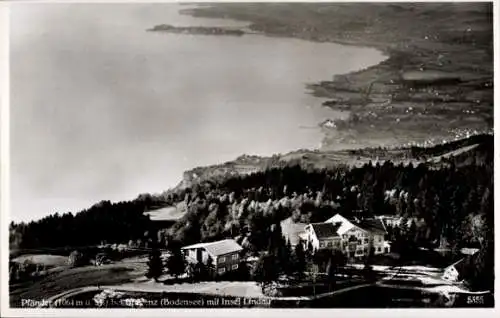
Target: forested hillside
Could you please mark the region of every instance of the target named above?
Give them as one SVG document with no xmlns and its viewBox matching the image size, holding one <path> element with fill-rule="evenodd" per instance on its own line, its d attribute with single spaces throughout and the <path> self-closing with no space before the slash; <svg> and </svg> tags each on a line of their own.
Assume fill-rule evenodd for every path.
<svg viewBox="0 0 500 318">
<path fill-rule="evenodd" d="M 29 249 L 68 246 L 82 246 L 98 244 L 104 241 L 111 243 L 126 243 L 130 240 L 147 240 L 143 234 L 152 229 L 152 223 L 142 212 L 154 207 L 167 206 L 184 200 L 188 212 L 171 228 L 158 234 L 163 238 L 168 234 L 185 244 L 231 236 L 244 238 L 250 250 L 260 250 L 266 243 L 266 236 L 271 226 L 290 216 L 296 221 L 309 222 L 320 222 L 339 212 L 347 216 L 356 211 L 362 211 L 363 215 L 393 214 L 422 220 L 416 229 L 415 239 L 425 245 L 434 246 L 443 238 L 455 246 L 480 244 L 486 228 L 493 229 L 493 180 L 492 143 L 480 144 L 481 154 L 488 161 L 467 160 L 478 156 L 478 150 L 460 154 L 459 162 L 468 161 L 465 165 L 455 165 L 453 160 L 448 160 L 451 165 L 438 169 L 424 164 L 396 165 L 388 161 L 381 165 L 368 163 L 361 167 L 340 166 L 330 169 L 319 169 L 307 168 L 296 165 L 269 169 L 256 173 L 197 183 L 191 187 L 172 190 L 159 196 L 141 195 L 135 201 L 114 203 L 104 201 L 78 213 L 55 214 L 33 222 L 10 225 L 11 248 Z"/>
<path fill-rule="evenodd" d="M 472 228 L 479 216 L 483 221 L 482 226 L 493 225 L 493 165 L 473 165 L 457 168 L 428 169 L 425 165 L 413 166 L 393 165 L 390 161 L 381 165 L 366 165 L 360 168 L 339 168 L 335 170 L 307 171 L 297 166 L 280 169 L 273 169 L 243 177 L 232 178 L 220 184 L 206 184 L 196 189 L 187 190 L 185 200 L 188 205 L 188 213 L 170 231 L 173 236 L 187 244 L 202 240 L 211 240 L 227 236 L 248 235 L 250 243 L 257 250 L 261 249 L 260 240 L 265 244 L 266 231 L 273 225 L 290 216 L 305 222 L 322 222 L 337 212 L 347 216 L 358 210 L 366 216 L 385 214 L 395 214 L 410 218 L 424 219 L 421 228 L 417 228 L 418 238 L 422 243 L 432 246 L 444 236 L 451 244 L 468 245 L 480 242 Z"/>
</svg>

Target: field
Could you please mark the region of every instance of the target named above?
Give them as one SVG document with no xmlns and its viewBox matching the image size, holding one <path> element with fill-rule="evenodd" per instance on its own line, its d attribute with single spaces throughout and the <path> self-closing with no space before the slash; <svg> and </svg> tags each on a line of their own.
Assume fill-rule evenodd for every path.
<svg viewBox="0 0 500 318">
<path fill-rule="evenodd" d="M 130 290 L 156 292 L 160 291 L 176 293 L 192 293 L 220 295 L 228 295 L 238 297 L 264 297 L 260 287 L 259 287 L 256 282 L 223 281 L 217 282 L 212 281 L 210 282 L 188 283 L 172 284 L 156 283 L 153 281 L 145 281 L 147 282 L 140 283 L 136 282 L 123 284 L 115 287 L 118 288 Z"/>
<path fill-rule="evenodd" d="M 175 206 L 170 206 L 150 211 L 144 214 L 149 215 L 149 216 L 152 221 L 176 221 L 182 217 L 186 212 L 186 208 L 184 202 L 180 202 Z"/>
<path fill-rule="evenodd" d="M 67 265 L 68 258 L 64 256 L 55 255 L 47 254 L 27 254 L 20 256 L 11 260 L 15 263 L 23 263 L 27 261 L 34 264 L 38 264 L 42 265 L 46 267 L 55 267 Z"/>
<path fill-rule="evenodd" d="M 135 278 L 143 276 L 146 267 L 146 263 L 142 263 L 122 262 L 124 263 L 104 265 L 99 267 L 89 266 L 68 269 L 50 274 L 38 281 L 32 282 L 27 282 L 21 285 L 11 286 L 10 293 L 10 304 L 14 307 L 20 307 L 22 299 L 43 300 L 71 289 L 87 286 L 108 285 L 120 284 L 131 281 Z"/>
<path fill-rule="evenodd" d="M 435 288 L 456 288 L 460 294 L 460 287 L 441 280 L 442 267 L 433 267 L 418 265 L 395 267 L 391 265 L 374 265 L 373 268 L 382 279 L 375 285 L 364 281 L 357 273 L 363 270 L 364 264 L 352 264 L 353 278 L 339 277 L 336 286 L 332 289 L 318 278 L 314 286 L 309 282 L 296 285 L 278 287 L 281 297 L 267 297 L 257 283 L 252 281 L 218 281 L 183 283 L 170 282 L 163 277 L 157 282 L 144 277 L 147 261 L 146 257 L 132 257 L 118 262 L 97 267 L 93 266 L 86 266 L 78 268 L 65 268 L 61 271 L 52 273 L 38 281 L 25 283 L 24 285 L 11 286 L 11 295 L 10 302 L 12 307 L 21 307 L 22 301 L 32 300 L 35 305 L 45 300 L 59 307 L 72 307 L 76 300 L 83 307 L 94 307 L 93 296 L 107 290 L 121 295 L 122 299 L 144 299 L 148 301 L 143 307 L 174 307 L 179 305 L 158 304 L 155 300 L 165 299 L 180 300 L 187 303 L 200 300 L 213 302 L 212 307 L 301 307 L 305 306 L 312 307 L 408 307 L 443 306 L 441 296 L 442 292 Z M 107 303 L 109 307 L 128 307 L 118 302 Z M 367 291 L 370 295 L 372 291 L 377 291 L 377 297 L 365 299 Z M 39 259 L 52 259 L 44 255 L 40 255 Z M 227 299 L 227 304 L 220 303 L 221 299 Z M 179 307 L 198 307 L 194 304 Z M 375 263 L 384 264 L 384 262 L 375 260 Z M 255 303 L 245 303 L 251 300 Z"/>
</svg>

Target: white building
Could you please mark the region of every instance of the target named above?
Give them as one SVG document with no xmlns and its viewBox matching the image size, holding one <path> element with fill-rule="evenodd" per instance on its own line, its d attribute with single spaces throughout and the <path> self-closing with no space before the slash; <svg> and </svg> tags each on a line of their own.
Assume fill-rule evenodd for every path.
<svg viewBox="0 0 500 318">
<path fill-rule="evenodd" d="M 463 258 L 458 261 L 445 268 L 445 270 L 442 277 L 443 279 L 448 281 L 457 282 L 460 278 L 465 263 L 464 258 Z"/>
<path fill-rule="evenodd" d="M 466 264 L 470 264 L 473 258 L 477 257 L 479 249 L 471 248 L 463 248 L 461 251 L 465 256 L 447 267 L 446 267 L 442 276 L 443 279 L 448 281 L 455 282 L 463 280 L 463 275 L 468 265 Z"/>
<path fill-rule="evenodd" d="M 341 248 L 341 238 L 338 232 L 338 226 L 331 223 L 312 223 L 305 226 L 304 231 L 301 235 L 301 237 L 307 244 L 307 245 L 311 244 L 314 250 L 325 249 L 325 248 L 332 249 L 337 249 Z"/>
<path fill-rule="evenodd" d="M 338 214 L 322 223 L 313 223 L 306 226 L 304 230 L 300 235 L 301 239 L 308 245 L 310 243 L 314 249 L 321 249 L 325 248 L 334 249 L 339 249 L 346 254 L 347 257 L 360 258 L 368 255 L 372 247 L 375 255 L 387 253 L 390 253 L 390 243 L 384 239 L 387 233 L 383 224 L 380 220 L 374 219 L 348 219 Z"/>
<path fill-rule="evenodd" d="M 344 243 L 344 250 L 348 257 L 360 257 L 367 256 L 372 246 L 376 255 L 390 252 L 390 246 L 385 239 L 386 231 L 384 225 L 380 220 L 374 219 L 348 219 L 338 214 L 324 222 L 329 223 L 340 224 L 338 231 Z"/>
</svg>

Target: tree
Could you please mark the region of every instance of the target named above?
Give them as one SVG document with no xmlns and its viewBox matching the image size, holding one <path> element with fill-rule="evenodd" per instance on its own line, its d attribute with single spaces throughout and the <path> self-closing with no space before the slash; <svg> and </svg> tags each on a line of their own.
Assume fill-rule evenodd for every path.
<svg viewBox="0 0 500 318">
<path fill-rule="evenodd" d="M 143 241 L 141 239 L 137 239 L 136 242 L 135 246 L 139 248 L 143 247 Z"/>
<path fill-rule="evenodd" d="M 326 270 L 328 277 L 329 287 L 330 289 L 334 288 L 336 281 L 336 275 L 338 272 L 339 267 L 343 266 L 346 264 L 347 260 L 346 256 L 339 250 L 334 250 L 330 255 L 327 265 Z"/>
<path fill-rule="evenodd" d="M 489 290 L 493 292 L 495 275 L 494 274 L 495 267 L 494 266 L 494 242 L 493 227 L 488 224 L 486 221 L 482 226 L 483 232 L 477 235 L 481 236 L 477 238 L 480 244 L 480 251 L 468 259 L 468 263 L 466 267 L 466 271 L 463 277 L 474 290 Z"/>
<path fill-rule="evenodd" d="M 332 251 L 327 249 L 318 249 L 320 250 L 316 251 L 313 257 L 313 263 L 317 265 L 318 265 L 319 270 L 322 271 L 326 269 L 326 265 L 327 265 L 331 257 Z"/>
<path fill-rule="evenodd" d="M 492 192 L 488 186 L 484 192 L 484 193 L 481 199 L 480 208 L 479 210 L 481 214 L 486 215 L 491 214 L 493 211 L 493 200 L 494 200 Z"/>
<path fill-rule="evenodd" d="M 314 248 L 311 241 L 309 241 L 307 245 L 307 252 L 310 257 L 315 251 L 314 250 Z"/>
<path fill-rule="evenodd" d="M 304 272 L 306 267 L 306 257 L 305 252 L 303 248 L 303 243 L 299 242 L 295 247 L 292 261 L 292 265 L 296 275 L 297 279 L 301 280 L 304 276 Z"/>
<path fill-rule="evenodd" d="M 180 249 L 176 248 L 171 251 L 171 254 L 166 263 L 169 274 L 173 275 L 176 279 L 181 275 L 185 273 L 186 269 L 186 261 L 184 255 Z"/>
<path fill-rule="evenodd" d="M 9 263 L 9 282 L 11 283 L 19 279 L 18 265 L 16 263 L 10 262 Z"/>
<path fill-rule="evenodd" d="M 149 257 L 148 265 L 148 269 L 146 275 L 147 278 L 153 278 L 157 283 L 159 278 L 163 273 L 163 263 L 161 257 L 161 253 L 159 249 L 155 246 L 151 251 Z"/>
<path fill-rule="evenodd" d="M 276 223 L 271 226 L 271 233 L 269 237 L 268 250 L 271 253 L 275 253 L 286 244 L 285 240 L 283 236 L 281 227 L 280 223 Z"/>
<path fill-rule="evenodd" d="M 259 259 L 256 264 L 253 275 L 255 281 L 261 284 L 263 287 L 272 282 L 277 280 L 279 276 L 279 272 L 276 266 L 276 258 L 274 255 L 264 254 Z"/>
<path fill-rule="evenodd" d="M 372 281 L 376 279 L 376 275 L 373 269 L 373 266 L 369 264 L 368 264 L 364 266 L 363 271 L 363 277 L 368 281 Z"/>
<path fill-rule="evenodd" d="M 292 251 L 290 243 L 283 237 L 281 227 L 279 223 L 276 223 L 271 226 L 271 233 L 269 238 L 268 249 L 267 251 L 269 255 L 273 255 L 274 265 L 278 273 L 290 274 L 293 272 L 293 268 L 290 266 L 290 262 Z"/>
<path fill-rule="evenodd" d="M 370 242 L 368 249 L 368 252 L 364 260 L 364 265 L 373 263 L 373 259 L 375 254 L 375 249 L 373 245 L 373 242 Z"/>
<path fill-rule="evenodd" d="M 209 255 L 207 259 L 206 265 L 205 265 L 207 273 L 207 278 L 211 278 L 215 276 L 215 269 L 214 262 L 211 256 Z"/>
<path fill-rule="evenodd" d="M 165 247 L 166 245 L 167 239 L 166 232 L 164 230 L 161 230 L 157 231 L 157 241 L 159 246 L 161 246 Z"/>
<path fill-rule="evenodd" d="M 289 241 L 287 241 L 284 245 L 280 247 L 278 257 L 278 264 L 280 271 L 280 273 L 285 273 L 283 274 L 291 275 L 294 273 L 294 269 L 291 263 L 292 255 L 292 249 L 291 245 Z"/>
<path fill-rule="evenodd" d="M 409 226 L 407 234 L 407 239 L 408 237 L 409 244 L 416 245 L 416 244 L 418 241 L 418 236 L 417 226 L 415 220 L 411 220 L 410 226 Z"/>
<path fill-rule="evenodd" d="M 68 260 L 68 264 L 73 267 L 76 267 L 84 265 L 85 261 L 84 260 L 84 254 L 77 250 L 75 250 L 69 255 Z"/>
<path fill-rule="evenodd" d="M 198 262 L 194 263 L 190 263 L 188 267 L 189 274 L 195 281 L 199 281 L 204 280 L 207 278 L 207 269 L 205 264 L 200 260 Z"/>
<path fill-rule="evenodd" d="M 129 240 L 128 245 L 129 248 L 135 248 L 136 246 L 136 242 L 133 240 Z"/>
<path fill-rule="evenodd" d="M 250 269 L 246 261 L 243 261 L 239 263 L 239 266 L 237 272 L 237 277 L 239 280 L 246 281 L 250 279 Z"/>
</svg>

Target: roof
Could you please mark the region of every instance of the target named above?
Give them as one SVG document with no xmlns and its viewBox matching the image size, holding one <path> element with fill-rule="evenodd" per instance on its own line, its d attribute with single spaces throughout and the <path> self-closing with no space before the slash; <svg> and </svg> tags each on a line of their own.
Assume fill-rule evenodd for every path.
<svg viewBox="0 0 500 318">
<path fill-rule="evenodd" d="M 469 255 L 473 255 L 480 251 L 479 250 L 478 248 L 463 248 L 460 250 L 462 254 Z"/>
<path fill-rule="evenodd" d="M 300 233 L 305 229 L 303 228 L 307 225 L 306 223 L 298 222 L 297 223 L 293 222 L 291 216 L 280 223 L 283 235 L 284 236 L 288 239 L 291 245 L 294 246 L 298 244 L 300 239 Z"/>
<path fill-rule="evenodd" d="M 340 214 L 336 214 L 336 215 L 325 221 L 324 223 L 329 223 L 334 224 L 338 222 L 340 222 L 341 226 L 340 227 L 337 231 L 337 233 L 341 235 L 352 229 L 354 225 L 347 219 L 341 215 Z"/>
<path fill-rule="evenodd" d="M 311 225 L 318 239 L 319 238 L 334 237 L 339 236 L 337 232 L 340 227 L 340 225 L 338 224 L 326 223 L 312 223 Z"/>
<path fill-rule="evenodd" d="M 463 274 L 463 271 L 469 266 L 470 266 L 472 260 L 477 257 L 477 254 L 472 254 L 474 255 L 466 255 L 455 262 L 448 266 L 448 268 L 453 267 L 456 269 L 459 274 Z"/>
<path fill-rule="evenodd" d="M 334 223 L 332 224 L 340 223 L 340 228 L 336 231 L 341 235 L 349 231 L 354 227 L 370 232 L 375 232 L 383 234 L 387 233 L 385 226 L 382 220 L 377 218 L 364 219 L 352 218 L 346 218 L 339 214 L 337 214 L 324 222 L 325 223 Z"/>
<path fill-rule="evenodd" d="M 234 252 L 237 252 L 243 249 L 237 242 L 232 239 L 225 239 L 225 240 L 203 243 L 199 243 L 183 247 L 180 249 L 195 249 L 202 248 L 214 256 L 218 256 Z"/>
<path fill-rule="evenodd" d="M 373 232 L 386 233 L 385 227 L 383 223 L 380 219 L 362 219 L 364 220 L 355 221 L 351 221 L 352 223 L 361 228 L 368 231 Z"/>
<path fill-rule="evenodd" d="M 458 261 L 457 261 L 449 266 L 447 268 L 454 267 L 459 274 L 462 272 L 466 264 L 465 263 L 465 258 L 463 258 Z"/>
</svg>

